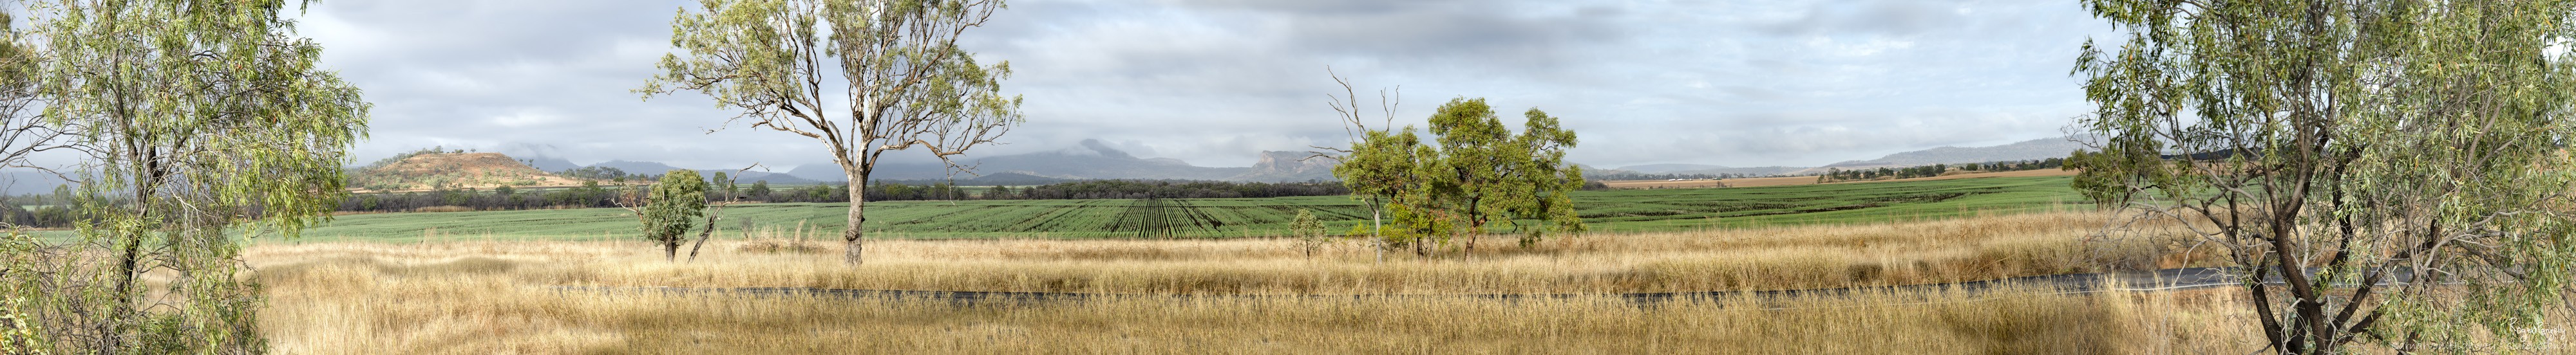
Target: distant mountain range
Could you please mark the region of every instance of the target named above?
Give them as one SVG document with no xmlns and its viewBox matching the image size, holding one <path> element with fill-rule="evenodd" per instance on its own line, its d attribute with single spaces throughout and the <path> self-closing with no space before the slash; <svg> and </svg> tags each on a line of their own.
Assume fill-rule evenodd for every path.
<svg viewBox="0 0 2576 355">
<path fill-rule="evenodd" d="M 1847 161 L 1816 167 L 1734 167 L 1694 164 L 1656 164 L 1627 166 L 1614 169 L 1588 171 L 1592 176 L 1621 173 L 1691 175 L 1696 174 L 1738 174 L 1759 176 L 1772 175 L 1808 175 L 1819 174 L 1832 169 L 1844 170 L 1906 167 L 1937 164 L 1962 164 L 2007 161 L 2036 160 L 2065 157 L 2075 150 L 2083 149 L 2083 145 L 2071 138 L 2059 137 L 2032 140 L 1991 147 L 1943 147 L 1890 154 L 1877 159 Z"/>
<path fill-rule="evenodd" d="M 970 182 L 982 184 L 1002 179 L 1028 179 L 1037 178 L 1063 180 L 1109 179 L 1194 180 L 1262 182 L 1292 182 L 1314 180 L 1333 180 L 1330 171 L 1334 164 L 1327 158 L 1308 159 L 1310 153 L 1298 152 L 1264 151 L 1252 167 L 1199 167 L 1177 159 L 1161 158 L 1139 158 L 1095 140 L 1085 140 L 1079 149 L 996 156 L 972 159 L 966 162 L 976 174 L 957 173 L 952 176 L 944 165 L 936 163 L 884 163 L 871 172 L 871 179 L 896 180 L 945 180 L 953 178 L 963 184 Z M 846 174 L 836 165 L 808 164 L 789 170 L 787 175 L 818 181 L 847 181 Z"/>
<path fill-rule="evenodd" d="M 1304 152 L 1263 151 L 1252 167 L 1203 167 L 1168 158 L 1141 158 L 1093 140 L 1085 140 L 1077 149 L 975 158 L 969 162 L 977 174 L 949 174 L 945 166 L 935 163 L 889 163 L 878 167 L 870 178 L 915 183 L 950 180 L 962 185 L 1027 185 L 1091 179 L 1151 179 L 1274 182 L 1331 181 L 1334 161 Z M 1943 147 L 1891 154 L 1877 159 L 1840 162 L 1820 167 L 1734 167 L 1693 164 L 1656 164 L 1628 166 L 1605 170 L 1586 166 L 1590 177 L 1614 173 L 1677 174 L 1807 175 L 1834 169 L 1856 169 L 2062 158 L 2082 146 L 2068 138 L 2049 138 L 1988 147 Z M 781 172 L 737 172 L 731 169 L 696 169 L 702 173 L 727 172 L 743 182 L 766 181 L 772 184 L 839 183 L 847 179 L 837 166 L 829 164 L 806 164 Z M 66 182 L 47 174 L 13 170 L 0 175 L 11 180 L 0 184 L 8 194 L 42 193 Z M 659 162 L 617 160 L 588 165 L 615 168 L 633 174 L 659 174 L 675 167 Z M 547 173 L 585 167 L 557 157 L 537 157 L 510 160 Z"/>
<path fill-rule="evenodd" d="M 1879 159 L 1841 162 L 1824 166 L 1828 168 L 1878 167 L 1973 163 L 2004 161 L 2033 160 L 2067 157 L 2071 152 L 2085 147 L 2071 138 L 2059 137 L 2032 140 L 1992 147 L 1943 147 L 1891 154 Z"/>
</svg>

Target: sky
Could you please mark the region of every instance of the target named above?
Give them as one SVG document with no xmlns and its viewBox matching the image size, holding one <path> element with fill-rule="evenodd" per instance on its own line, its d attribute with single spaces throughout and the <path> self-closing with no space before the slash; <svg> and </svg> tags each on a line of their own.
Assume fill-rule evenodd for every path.
<svg viewBox="0 0 2576 355">
<path fill-rule="evenodd" d="M 1892 1 L 1151 0 L 1018 0 L 960 41 L 983 62 L 1007 61 L 1014 71 L 1001 90 L 1023 97 L 1026 123 L 1002 138 L 1006 145 L 977 148 L 969 157 L 1078 149 L 1089 139 L 1147 158 L 1176 158 L 1200 166 L 1250 166 L 1261 151 L 1306 151 L 1349 141 L 1326 96 L 1343 93 L 1326 68 L 1351 80 L 1372 119 L 1419 126 L 1435 107 L 1455 98 L 1485 98 L 1516 128 L 1523 109 L 1544 109 L 1580 136 L 1568 159 L 1603 168 L 1667 162 L 1735 166 L 1813 166 L 1942 146 L 1988 146 L 2061 135 L 2071 119 L 2089 110 L 2069 69 L 2086 38 L 2107 38 L 2112 28 L 2069 1 Z M 365 91 L 372 104 L 370 136 L 350 156 L 356 164 L 431 146 L 594 163 L 611 160 L 655 161 L 696 169 L 733 169 L 757 163 L 774 171 L 831 161 L 823 143 L 793 134 L 725 124 L 735 114 L 694 93 L 644 98 L 630 91 L 642 85 L 670 47 L 670 19 L 696 1 L 638 0 L 332 0 L 313 3 L 300 17 L 299 33 L 326 46 L 322 63 Z M 1377 114 L 1381 88 L 1397 99 L 1394 117 Z"/>
</svg>

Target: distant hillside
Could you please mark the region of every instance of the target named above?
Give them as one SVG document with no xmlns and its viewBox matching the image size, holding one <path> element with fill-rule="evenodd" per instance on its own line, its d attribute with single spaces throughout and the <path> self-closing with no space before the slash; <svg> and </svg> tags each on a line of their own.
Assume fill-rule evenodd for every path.
<svg viewBox="0 0 2576 355">
<path fill-rule="evenodd" d="M 658 175 L 677 168 L 659 162 L 643 162 L 619 160 L 613 160 L 605 162 L 591 164 L 583 167 L 601 167 L 614 168 L 629 174 L 648 175 Z"/>
<path fill-rule="evenodd" d="M 573 163 L 563 158 L 553 157 L 547 157 L 539 156 L 541 157 L 521 158 L 523 162 L 532 167 L 544 171 L 554 172 L 583 167 L 582 165 Z"/>
<path fill-rule="evenodd" d="M 1625 166 L 1609 170 L 1616 170 L 1640 173 L 1656 174 L 1675 173 L 1673 172 L 1728 168 L 1724 166 L 1696 164 L 1649 164 L 1647 165 Z"/>
<path fill-rule="evenodd" d="M 986 186 L 1005 185 L 1009 186 L 1030 185 L 1041 185 L 1077 181 L 1073 180 L 1050 178 L 1017 173 L 996 173 L 973 177 L 960 176 L 953 180 L 941 179 L 885 180 L 875 180 L 881 182 L 896 183 L 912 185 L 927 185 L 943 183 L 952 183 L 958 186 Z"/>
<path fill-rule="evenodd" d="M 2034 160 L 2066 157 L 2071 152 L 2083 148 L 2081 144 L 2064 137 L 2031 140 L 1993 147 L 1941 147 L 1924 150 L 1891 154 L 1880 159 L 1841 162 L 1825 166 L 1832 168 L 1903 166 L 1974 163 L 2005 161 Z"/>
<path fill-rule="evenodd" d="M 1938 164 L 1958 164 L 2034 160 L 2065 157 L 2071 152 L 2084 147 L 2071 138 L 2059 137 L 2033 140 L 1991 147 L 1941 147 L 1923 150 L 1895 153 L 1877 159 L 1840 162 L 1820 167 L 1731 167 L 1695 164 L 1655 164 L 1628 166 L 1615 169 L 1586 171 L 1588 175 L 1595 176 L 1617 173 L 1662 174 L 1738 174 L 1758 176 L 1777 175 L 1811 175 L 1820 174 L 1830 169 L 1854 170 L 1886 167 L 1893 168 Z"/>
<path fill-rule="evenodd" d="M 77 183 L 67 180 L 63 176 L 32 169 L 13 169 L 5 171 L 0 171 L 0 193 L 13 195 L 23 194 L 50 193 L 57 187 L 69 185 L 77 187 Z"/>
<path fill-rule="evenodd" d="M 1319 157 L 1310 152 L 1274 151 L 1263 151 L 1257 163 L 1246 172 L 1229 179 L 1232 181 L 1269 182 L 1337 181 L 1332 172 L 1338 161 L 1329 157 Z"/>
<path fill-rule="evenodd" d="M 351 188 L 369 190 L 409 190 L 439 188 L 472 188 L 485 189 L 501 186 L 567 186 L 580 184 L 580 180 L 561 177 L 531 167 L 520 161 L 499 153 L 428 153 L 419 154 L 369 167 L 365 167 L 351 173 L 348 184 Z"/>
</svg>

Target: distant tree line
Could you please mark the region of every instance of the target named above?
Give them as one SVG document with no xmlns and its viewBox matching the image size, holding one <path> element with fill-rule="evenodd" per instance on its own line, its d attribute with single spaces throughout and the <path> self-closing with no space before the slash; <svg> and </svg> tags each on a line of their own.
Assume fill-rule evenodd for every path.
<svg viewBox="0 0 2576 355">
<path fill-rule="evenodd" d="M 617 198 L 623 187 L 600 184 L 596 181 L 586 181 L 583 186 L 543 191 L 527 191 L 506 186 L 489 189 L 437 189 L 429 191 L 382 193 L 355 193 L 347 195 L 339 204 L 338 210 L 344 212 L 403 212 L 435 207 L 448 207 L 475 210 L 506 210 L 568 208 L 615 207 Z"/>
<path fill-rule="evenodd" d="M 1704 173 L 1688 174 L 1657 174 L 1630 172 L 1619 172 L 1597 175 L 1590 175 L 1586 177 L 1595 180 L 1617 181 L 1622 180 L 1663 180 L 1686 179 L 1696 180 L 1717 179 L 1727 179 L 1761 177 L 1770 175 L 1764 175 L 1733 173 L 1708 174 Z"/>
<path fill-rule="evenodd" d="M 658 180 L 658 176 L 629 173 L 615 167 L 595 166 L 564 169 L 553 174 L 569 178 L 591 180 L 619 180 L 630 179 L 644 181 Z"/>
<path fill-rule="evenodd" d="M 39 228 L 68 228 L 85 217 L 75 206 L 80 204 L 79 197 L 73 193 L 70 185 L 58 186 L 51 194 L 30 194 L 0 197 L 0 223 L 15 226 Z"/>
<path fill-rule="evenodd" d="M 1314 182 L 1274 183 L 1254 182 L 1094 180 L 1041 185 L 1014 191 L 1000 186 L 987 192 L 987 199 L 1127 199 L 1150 198 L 1259 198 L 1276 197 L 1346 195 L 1350 193 L 1348 188 L 1338 183 Z"/>
<path fill-rule="evenodd" d="M 2035 160 L 2007 161 L 1955 165 L 1939 164 L 1899 168 L 1886 168 L 1851 170 L 1832 169 L 1820 176 L 1827 181 L 1857 181 L 1887 179 L 1901 179 L 1939 176 L 1951 171 L 1974 172 L 1990 172 L 2053 169 L 2063 168 L 2065 161 L 2064 157 Z"/>
</svg>

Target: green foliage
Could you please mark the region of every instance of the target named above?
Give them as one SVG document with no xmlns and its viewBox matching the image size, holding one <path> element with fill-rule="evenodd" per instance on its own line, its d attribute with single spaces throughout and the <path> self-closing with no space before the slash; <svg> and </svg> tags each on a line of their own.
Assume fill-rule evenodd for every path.
<svg viewBox="0 0 2576 355">
<path fill-rule="evenodd" d="M 605 180 L 620 181 L 637 176 L 614 167 L 596 166 L 567 169 L 554 174 L 570 178 L 588 180 Z"/>
<path fill-rule="evenodd" d="M 2576 66 L 2566 46 L 2576 39 L 2576 3 L 2557 1 L 2452 2 L 2422 1 L 2341 2 L 2276 0 L 2193 3 L 2134 0 L 2090 0 L 2086 8 L 2129 33 L 2115 50 L 2086 45 L 2075 70 L 2088 77 L 2085 92 L 2098 109 L 2078 124 L 2104 140 L 2098 153 L 2079 154 L 2067 163 L 2084 171 L 2073 184 L 2095 199 L 2198 223 L 2211 244 L 2229 249 L 2236 264 L 2260 269 L 2247 278 L 2280 277 L 2286 286 L 2250 287 L 2252 305 L 2273 351 L 2284 353 L 2348 353 L 2354 344 L 2389 346 L 2403 352 L 2495 353 L 2532 339 L 2523 332 L 2564 299 L 2576 260 L 2576 221 L 2566 203 L 2576 175 L 2566 150 L 2576 125 Z M 2407 276 L 2440 275 L 2446 286 L 2380 285 Z"/>
<path fill-rule="evenodd" d="M 1325 241 L 1326 230 L 1322 222 L 1307 209 L 1299 209 L 1289 224 L 1289 233 L 1301 241 L 1305 254 L 1311 258 Z"/>
<path fill-rule="evenodd" d="M 1428 245 L 1444 245 L 1458 233 L 1485 233 L 1494 222 L 1512 225 L 1521 234 L 1520 245 L 1530 246 L 1551 233 L 1572 233 L 1586 230 L 1569 192 L 1582 190 L 1584 183 L 1580 169 L 1563 162 L 1564 150 L 1576 145 L 1575 133 L 1563 129 L 1556 118 L 1536 109 L 1527 110 L 1523 130 L 1515 135 L 1482 99 L 1459 98 L 1442 105 L 1429 120 L 1436 144 L 1424 145 L 1410 127 L 1397 133 L 1369 129 L 1349 148 L 1334 173 L 1359 197 L 1373 205 L 1382 204 L 1394 228 L 1383 234 L 1390 244 L 1414 246 L 1417 252 L 1428 252 Z M 1524 229 L 1523 220 L 1539 224 Z"/>
<path fill-rule="evenodd" d="M 1565 150 L 1574 147 L 1577 142 L 1574 132 L 1563 129 L 1558 119 L 1534 108 L 1524 112 L 1525 122 L 1521 132 L 1514 136 L 1482 99 L 1454 99 L 1440 108 L 1431 119 L 1431 131 L 1439 137 L 1441 160 L 1440 173 L 1430 175 L 1435 187 L 1431 190 L 1462 217 L 1471 231 L 1483 231 L 1485 225 L 1498 220 L 1511 224 L 1522 233 L 1519 243 L 1525 248 L 1544 238 L 1549 232 L 1574 233 L 1585 230 L 1582 220 L 1574 212 L 1569 192 L 1581 190 L 1584 182 L 1580 168 L 1564 163 Z M 1520 220 L 1541 220 L 1545 226 L 1521 229 Z"/>
<path fill-rule="evenodd" d="M 773 193 L 767 181 L 761 180 L 755 182 L 745 191 L 745 195 L 757 199 L 765 199 Z"/>
<path fill-rule="evenodd" d="M 696 171 L 683 169 L 674 169 L 665 173 L 659 182 L 652 186 L 641 211 L 644 238 L 666 248 L 666 258 L 675 258 L 677 248 L 684 240 L 687 233 L 696 226 L 697 219 L 702 216 L 707 205 L 705 194 L 708 186 Z"/>
<path fill-rule="evenodd" d="M 1334 174 L 1351 191 L 1353 198 L 1361 201 L 1371 208 L 1373 219 L 1389 214 L 1400 206 L 1427 203 L 1428 186 L 1423 179 L 1417 178 L 1430 163 L 1425 159 L 1436 159 L 1437 154 L 1424 154 L 1432 149 L 1421 144 L 1415 129 L 1408 127 L 1401 131 L 1363 130 L 1360 137 L 1338 158 L 1342 162 L 1334 167 Z M 1409 229 L 1403 227 L 1431 227 L 1416 224 L 1400 223 L 1401 227 L 1394 231 L 1386 231 L 1381 224 L 1374 232 L 1385 245 L 1411 245 L 1425 235 L 1443 235 L 1446 231 L 1436 230 Z"/>
<path fill-rule="evenodd" d="M 32 270 L 6 273 L 5 297 L 22 299 L 56 352 L 70 353 L 256 353 L 264 350 L 254 313 L 262 299 L 257 284 L 238 276 L 249 270 L 238 257 L 243 237 L 275 234 L 294 238 L 308 227 L 329 220 L 343 193 L 345 151 L 364 134 L 368 107 L 357 89 L 317 65 L 322 49 L 313 42 L 292 36 L 293 22 L 280 17 L 284 1 L 207 2 L 155 1 L 95 2 L 67 0 L 26 5 L 31 11 L 50 15 L 33 28 L 44 42 L 37 94 L 45 98 L 44 126 L 73 133 L 70 144 L 89 156 L 95 184 L 82 186 L 83 215 L 90 216 L 65 243 L 51 245 L 22 239 L 11 241 L 10 270 Z M 168 276 L 163 280 L 143 282 L 145 273 Z"/>
<path fill-rule="evenodd" d="M 714 172 L 709 181 L 712 185 L 715 191 L 719 191 L 724 192 L 724 196 L 728 197 L 733 196 L 741 190 L 735 183 L 734 179 L 724 172 L 718 172 Z"/>
</svg>

